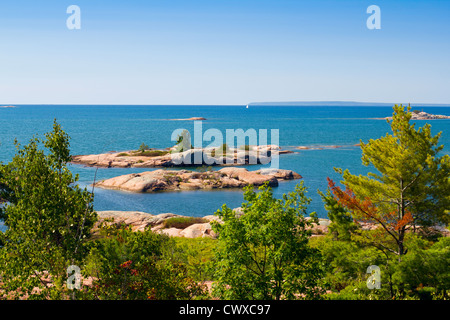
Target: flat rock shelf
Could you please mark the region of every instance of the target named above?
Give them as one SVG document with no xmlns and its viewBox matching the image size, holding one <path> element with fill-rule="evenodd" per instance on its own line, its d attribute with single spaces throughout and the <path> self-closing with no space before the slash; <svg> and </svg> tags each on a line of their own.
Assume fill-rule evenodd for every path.
<svg viewBox="0 0 450 320">
<path fill-rule="evenodd" d="M 133 173 L 112 178 L 95 183 L 96 187 L 142 193 L 161 191 L 170 191 L 208 189 L 237 188 L 242 188 L 249 185 L 260 186 L 267 182 L 269 186 L 278 186 L 278 181 L 285 180 L 302 179 L 301 175 L 291 170 L 277 169 L 262 169 L 254 171 L 249 171 L 244 168 L 227 167 L 216 171 L 211 171 L 201 172 L 186 170 L 167 170 L 161 169 L 140 173 Z"/>
</svg>

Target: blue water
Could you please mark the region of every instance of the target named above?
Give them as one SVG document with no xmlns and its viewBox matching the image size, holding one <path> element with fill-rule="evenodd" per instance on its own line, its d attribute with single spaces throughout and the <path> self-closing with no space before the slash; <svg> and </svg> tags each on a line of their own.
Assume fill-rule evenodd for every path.
<svg viewBox="0 0 450 320">
<path fill-rule="evenodd" d="M 175 144 L 171 140 L 172 131 L 181 127 L 193 131 L 193 121 L 170 121 L 166 120 L 195 117 L 204 117 L 208 120 L 203 122 L 203 131 L 209 128 L 217 128 L 225 134 L 225 129 L 279 129 L 280 137 L 279 143 L 282 148 L 294 150 L 296 146 L 326 145 L 346 146 L 338 149 L 310 150 L 301 150 L 297 153 L 280 155 L 280 168 L 293 170 L 302 175 L 312 201 L 308 211 L 316 211 L 321 218 L 327 216 L 316 190 L 326 190 L 327 176 L 339 181 L 339 176 L 334 172 L 333 167 L 347 168 L 354 174 L 364 174 L 371 170 L 361 164 L 361 149 L 354 146 L 361 140 L 366 141 L 384 136 L 390 129 L 386 121 L 373 119 L 392 115 L 392 107 L 325 107 L 251 106 L 247 109 L 243 106 L 57 106 L 24 105 L 13 109 L 0 109 L 0 162 L 9 162 L 15 153 L 14 138 L 25 145 L 34 134 L 42 137 L 45 132 L 51 131 L 53 119 L 57 119 L 71 138 L 71 154 L 88 154 L 135 149 L 143 142 L 153 148 L 164 148 Z M 225 203 L 232 208 L 240 206 L 243 200 L 242 190 L 164 192 L 149 194 L 137 194 L 109 190 L 95 189 L 95 200 L 94 205 L 96 210 L 138 210 L 155 214 L 169 212 L 192 216 L 202 216 L 212 214 Z M 96 174 L 99 180 L 133 172 L 149 171 L 154 169 L 98 169 L 72 165 L 70 170 L 80 175 L 80 184 L 89 188 Z M 440 142 L 445 145 L 443 153 L 450 153 L 450 120 L 429 121 L 433 133 L 443 132 Z M 276 196 L 294 190 L 297 181 L 281 182 L 274 192 Z M 423 107 L 424 112 L 450 115 L 450 107 Z M 426 121 L 417 121 L 417 126 L 422 126 Z M 250 166 L 252 170 L 262 166 Z"/>
</svg>

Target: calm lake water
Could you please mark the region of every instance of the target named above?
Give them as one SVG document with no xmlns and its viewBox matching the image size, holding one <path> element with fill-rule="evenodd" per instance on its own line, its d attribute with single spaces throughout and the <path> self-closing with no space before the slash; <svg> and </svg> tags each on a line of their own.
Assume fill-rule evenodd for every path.
<svg viewBox="0 0 450 320">
<path fill-rule="evenodd" d="M 71 154 L 93 154 L 105 152 L 137 149 L 142 142 L 153 148 L 164 148 L 174 145 L 171 136 L 175 129 L 183 128 L 193 132 L 193 121 L 171 121 L 167 119 L 181 119 L 193 117 L 203 117 L 208 119 L 202 123 L 204 131 L 210 128 L 218 128 L 224 135 L 227 129 L 279 129 L 279 145 L 284 149 L 294 150 L 298 146 L 331 145 L 343 146 L 342 148 L 317 150 L 299 150 L 295 153 L 280 156 L 280 168 L 293 170 L 302 175 L 312 201 L 308 211 L 316 211 L 320 217 L 327 217 L 317 190 L 326 191 L 327 176 L 339 181 L 339 176 L 334 172 L 333 167 L 347 168 L 354 174 L 364 174 L 373 169 L 364 167 L 361 163 L 361 149 L 354 144 L 378 138 L 390 131 L 389 125 L 383 120 L 373 119 L 392 115 L 392 107 L 334 107 L 251 106 L 247 109 L 243 106 L 126 106 L 25 105 L 14 108 L 0 108 L 0 162 L 9 162 L 15 153 L 14 139 L 25 145 L 33 135 L 41 136 L 52 129 L 53 119 L 57 119 L 71 138 Z M 202 216 L 212 214 L 225 203 L 230 207 L 238 207 L 243 201 L 242 190 L 231 190 L 164 192 L 149 194 L 136 194 L 125 192 L 95 189 L 95 210 L 138 210 L 154 214 L 169 212 L 192 216 Z M 98 169 L 72 165 L 71 171 L 80 175 L 80 184 L 89 188 L 97 172 L 97 179 L 104 179 L 128 173 L 146 171 L 154 169 Z M 429 120 L 434 134 L 442 131 L 441 143 L 445 145 L 443 153 L 450 153 L 450 120 Z M 294 190 L 297 181 L 286 181 L 273 190 L 276 196 Z M 450 107 L 425 107 L 420 109 L 430 113 L 450 115 Z M 418 126 L 423 126 L 427 121 L 416 121 Z M 247 168 L 255 170 L 263 166 L 255 165 Z"/>
</svg>

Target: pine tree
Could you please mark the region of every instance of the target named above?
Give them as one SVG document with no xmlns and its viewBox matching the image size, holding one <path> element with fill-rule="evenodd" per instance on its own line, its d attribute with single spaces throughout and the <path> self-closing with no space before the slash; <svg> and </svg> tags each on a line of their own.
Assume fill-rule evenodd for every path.
<svg viewBox="0 0 450 320">
<path fill-rule="evenodd" d="M 448 224 L 450 220 L 450 155 L 437 156 L 444 146 L 438 144 L 441 132 L 434 136 L 431 133 L 431 126 L 427 124 L 417 130 L 414 123 L 410 123 L 411 115 L 409 106 L 405 111 L 403 106 L 395 105 L 392 121 L 388 120 L 393 133 L 375 140 L 371 140 L 367 143 L 361 142 L 362 154 L 362 161 L 365 166 L 372 165 L 378 172 L 370 173 L 366 176 L 351 174 L 347 169 L 343 173 L 343 184 L 346 188 L 345 192 L 330 179 L 329 186 L 338 202 L 351 213 L 354 219 L 375 223 L 381 227 L 378 232 L 385 233 L 378 238 L 385 239 L 386 234 L 393 242 L 394 246 L 384 241 L 377 241 L 376 236 L 372 236 L 371 241 L 378 246 L 399 255 L 399 261 L 407 250 L 404 246 L 406 231 L 418 225 L 422 227 L 438 224 Z M 341 169 L 335 169 L 341 173 Z"/>
</svg>

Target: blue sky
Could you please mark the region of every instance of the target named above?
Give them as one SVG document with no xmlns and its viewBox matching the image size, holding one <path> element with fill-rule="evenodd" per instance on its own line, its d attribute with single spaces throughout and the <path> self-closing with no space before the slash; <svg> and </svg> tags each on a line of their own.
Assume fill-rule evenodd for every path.
<svg viewBox="0 0 450 320">
<path fill-rule="evenodd" d="M 263 0 L 256 1 L 236 0 L 189 0 L 105 1 L 97 0 L 43 1 L 1 0 L 0 5 L 0 104 L 244 104 L 257 101 L 318 101 L 335 100 L 411 103 L 450 103 L 450 1 L 410 1 L 391 0 L 387 1 Z M 370 30 L 366 27 L 367 7 L 374 4 L 381 8 L 381 30 Z M 67 7 L 73 4 L 81 8 L 81 30 L 70 30 L 66 27 Z"/>
</svg>

